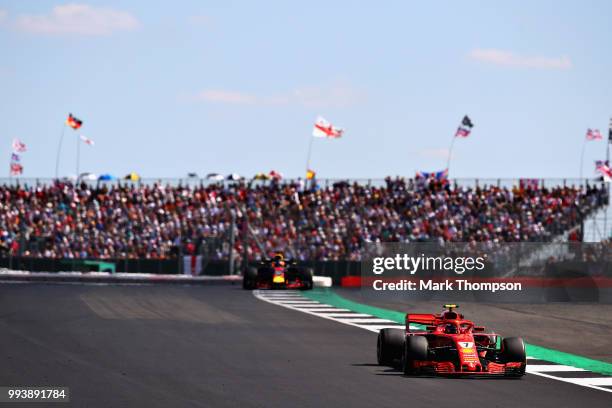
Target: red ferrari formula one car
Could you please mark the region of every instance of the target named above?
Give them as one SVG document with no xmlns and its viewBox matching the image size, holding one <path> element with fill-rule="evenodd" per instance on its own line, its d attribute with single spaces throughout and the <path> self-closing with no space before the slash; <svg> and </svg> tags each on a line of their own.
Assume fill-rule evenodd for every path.
<svg viewBox="0 0 612 408">
<path fill-rule="evenodd" d="M 286 261 L 282 253 L 276 253 L 272 259 L 262 262 L 260 266 L 256 268 L 249 268 L 245 273 L 243 279 L 243 289 L 297 289 L 308 290 L 313 288 L 313 273 L 312 269 L 298 266 L 295 261 Z"/>
<path fill-rule="evenodd" d="M 519 337 L 502 338 L 494 333 L 486 333 L 484 327 L 476 326 L 472 321 L 464 319 L 463 315 L 455 311 L 458 305 L 445 305 L 446 310 L 439 314 L 406 314 L 406 329 L 385 328 L 379 331 L 377 346 L 377 358 L 380 365 L 401 367 L 406 375 L 432 374 L 443 375 L 470 375 L 520 377 L 526 373 L 526 355 L 523 339 Z M 416 324 L 421 325 L 421 329 L 414 329 Z"/>
</svg>

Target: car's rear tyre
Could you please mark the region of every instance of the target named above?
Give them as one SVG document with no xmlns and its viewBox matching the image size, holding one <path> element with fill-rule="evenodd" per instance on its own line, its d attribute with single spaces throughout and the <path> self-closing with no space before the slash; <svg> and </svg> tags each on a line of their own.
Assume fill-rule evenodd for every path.
<svg viewBox="0 0 612 408">
<path fill-rule="evenodd" d="M 426 337 L 414 335 L 412 336 L 406 336 L 405 345 L 402 358 L 402 371 L 407 375 L 411 375 L 418 374 L 419 370 L 414 367 L 414 361 L 424 361 L 428 359 L 428 342 Z"/>
<path fill-rule="evenodd" d="M 403 351 L 405 338 L 405 331 L 401 329 L 386 328 L 379 331 L 377 343 L 377 360 L 379 365 L 388 366 L 393 366 L 394 362 L 401 359 Z"/>
<path fill-rule="evenodd" d="M 256 288 L 257 276 L 258 272 L 256 268 L 249 267 L 245 272 L 245 273 L 243 277 L 243 289 L 247 290 L 251 290 Z"/>
<path fill-rule="evenodd" d="M 519 377 L 525 375 L 526 361 L 526 353 L 523 339 L 519 337 L 509 337 L 502 340 L 501 356 L 503 363 L 522 363 L 521 368 L 506 374 L 509 376 Z"/>
</svg>

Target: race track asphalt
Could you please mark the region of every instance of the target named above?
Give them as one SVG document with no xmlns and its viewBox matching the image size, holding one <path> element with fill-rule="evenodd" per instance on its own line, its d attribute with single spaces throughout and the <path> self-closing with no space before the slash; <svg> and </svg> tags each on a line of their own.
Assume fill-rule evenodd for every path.
<svg viewBox="0 0 612 408">
<path fill-rule="evenodd" d="M 612 394 L 530 375 L 520 380 L 481 380 L 430 378 L 409 378 L 394 370 L 376 366 L 374 333 L 262 302 L 236 286 L 191 287 L 187 286 L 113 286 L 66 284 L 14 284 L 0 284 L 0 385 L 62 385 L 71 388 L 71 406 L 84 407 L 473 407 L 611 407 Z"/>
</svg>

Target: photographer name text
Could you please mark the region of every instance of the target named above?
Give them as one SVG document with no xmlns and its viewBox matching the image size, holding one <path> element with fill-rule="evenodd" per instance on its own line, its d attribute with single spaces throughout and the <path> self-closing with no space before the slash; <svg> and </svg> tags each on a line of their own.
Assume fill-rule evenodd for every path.
<svg viewBox="0 0 612 408">
<path fill-rule="evenodd" d="M 518 291 L 522 290 L 522 284 L 515 282 L 471 282 L 467 280 L 447 280 L 439 282 L 431 280 L 420 280 L 417 282 L 410 280 L 403 279 L 396 282 L 386 282 L 381 279 L 373 281 L 372 286 L 374 290 L 379 291 L 452 291 L 456 290 L 461 291 L 488 291 L 492 292 L 505 291 Z"/>
</svg>

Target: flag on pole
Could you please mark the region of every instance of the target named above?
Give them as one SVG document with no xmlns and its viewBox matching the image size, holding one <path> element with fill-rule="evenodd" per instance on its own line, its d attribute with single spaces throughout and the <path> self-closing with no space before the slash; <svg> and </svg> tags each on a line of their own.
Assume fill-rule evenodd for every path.
<svg viewBox="0 0 612 408">
<path fill-rule="evenodd" d="M 448 169 L 444 169 L 444 170 L 436 172 L 427 172 L 417 171 L 416 174 L 416 178 L 419 179 L 428 179 L 432 178 L 438 181 L 446 180 L 448 178 L 449 172 L 448 174 Z"/>
<path fill-rule="evenodd" d="M 271 170 L 268 175 L 269 175 L 270 178 L 277 181 L 280 181 L 283 177 L 281 173 L 274 170 Z"/>
<path fill-rule="evenodd" d="M 591 128 L 587 129 L 586 138 L 587 141 L 602 140 L 603 138 L 600 131 L 597 129 L 589 129 Z"/>
<path fill-rule="evenodd" d="M 319 116 L 314 124 L 313 133 L 312 133 L 314 137 L 325 138 L 339 138 L 344 134 L 344 129 L 336 127 L 323 118 Z"/>
<path fill-rule="evenodd" d="M 308 169 L 306 173 L 306 178 L 307 180 L 311 180 L 315 178 L 316 174 L 316 172 L 310 169 Z"/>
<path fill-rule="evenodd" d="M 12 146 L 14 152 L 17 153 L 22 153 L 26 151 L 27 149 L 25 144 L 18 139 L 13 139 Z"/>
<path fill-rule="evenodd" d="M 471 131 L 474 126 L 470 118 L 466 115 L 465 115 L 463 119 L 456 132 L 455 137 L 461 137 L 465 138 L 469 136 L 471 132 Z"/>
<path fill-rule="evenodd" d="M 10 166 L 10 172 L 11 176 L 15 176 L 20 175 L 23 173 L 23 167 L 21 164 L 17 163 L 11 163 Z"/>
<path fill-rule="evenodd" d="M 91 139 L 85 136 L 81 135 L 79 135 L 80 139 L 85 143 L 92 146 L 95 145 L 95 142 Z"/>
<path fill-rule="evenodd" d="M 75 130 L 79 129 L 82 125 L 83 124 L 82 120 L 79 119 L 75 117 L 70 113 L 67 119 L 66 120 L 66 125 L 70 126 L 71 128 Z"/>
<path fill-rule="evenodd" d="M 14 153 L 12 153 L 11 156 L 11 162 L 16 162 L 16 163 L 20 162 L 20 156 L 18 154 Z"/>
<path fill-rule="evenodd" d="M 609 182 L 612 180 L 612 170 L 609 165 L 609 161 L 603 161 L 599 160 L 595 162 L 596 169 L 596 173 L 597 172 L 602 175 L 604 181 Z"/>
</svg>

